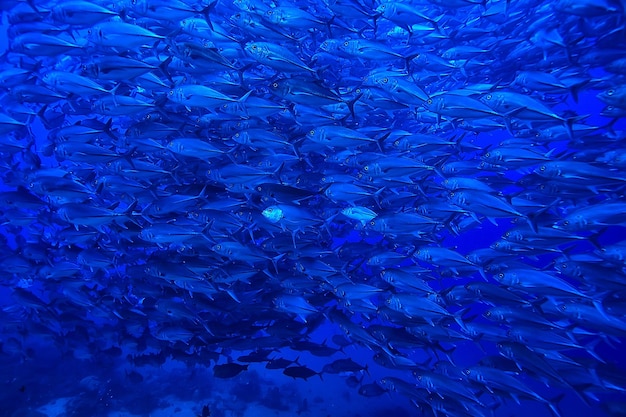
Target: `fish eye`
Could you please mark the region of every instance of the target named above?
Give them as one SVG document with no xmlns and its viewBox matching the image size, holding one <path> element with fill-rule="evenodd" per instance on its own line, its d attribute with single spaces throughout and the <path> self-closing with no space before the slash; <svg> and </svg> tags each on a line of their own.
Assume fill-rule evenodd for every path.
<svg viewBox="0 0 626 417">
<path fill-rule="evenodd" d="M 485 312 L 485 316 L 488 317 L 492 316 L 490 315 L 492 314 L 490 310 L 489 310 Z"/>
<path fill-rule="evenodd" d="M 365 172 L 369 171 L 369 167 L 367 164 L 364 168 L 364 171 L 367 171 Z"/>
<path fill-rule="evenodd" d="M 384 5 L 382 5 L 380 6 L 381 10 L 384 10 L 386 6 Z"/>
<path fill-rule="evenodd" d="M 567 268 L 567 264 L 565 263 L 564 262 L 561 266 L 561 268 L 566 269 Z"/>
<path fill-rule="evenodd" d="M 491 156 L 489 152 L 484 155 L 487 159 L 488 158 Z"/>
<path fill-rule="evenodd" d="M 237 13 L 235 16 L 236 19 L 240 19 L 241 15 L 240 13 Z"/>
<path fill-rule="evenodd" d="M 388 83 L 388 78 L 386 77 L 382 79 L 383 83 Z"/>
<path fill-rule="evenodd" d="M 345 43 L 344 41 L 344 45 L 346 48 L 349 44 L 349 43 L 347 40 Z"/>
<path fill-rule="evenodd" d="M 169 93 L 170 96 L 173 96 L 174 92 L 173 90 L 170 90 Z"/>
<path fill-rule="evenodd" d="M 310 130 L 309 134 L 312 135 L 316 134 L 315 133 L 315 130 Z"/>
<path fill-rule="evenodd" d="M 432 99 L 428 99 L 427 102 L 427 104 L 431 105 L 432 103 Z"/>
<path fill-rule="evenodd" d="M 485 97 L 487 100 L 491 100 L 492 96 L 493 95 L 489 94 Z"/>
<path fill-rule="evenodd" d="M 607 91 L 607 95 L 612 95 L 614 94 L 614 90 L 612 89 L 611 89 Z"/>
<path fill-rule="evenodd" d="M 469 375 L 471 373 L 470 369 L 466 369 L 462 372 L 466 375 Z"/>
<path fill-rule="evenodd" d="M 564 304 L 563 304 L 558 308 L 562 311 L 565 311 L 567 308 L 568 307 Z"/>
<path fill-rule="evenodd" d="M 216 250 L 221 250 L 221 245 L 217 244 L 219 245 L 216 245 Z"/>
<path fill-rule="evenodd" d="M 271 11 L 270 9 L 267 13 L 268 15 L 272 15 L 273 13 L 272 9 Z"/>
<path fill-rule="evenodd" d="M 545 171 L 546 167 L 547 166 L 543 165 L 540 167 L 540 171 Z"/>
<path fill-rule="evenodd" d="M 375 225 L 375 221 L 370 221 L 370 226 L 374 226 Z"/>
<path fill-rule="evenodd" d="M 566 220 L 562 223 L 566 226 L 570 225 L 569 224 L 569 221 L 567 220 Z"/>
<path fill-rule="evenodd" d="M 277 83 L 273 83 L 272 85 L 275 89 L 276 87 L 277 89 L 278 85 Z"/>
<path fill-rule="evenodd" d="M 504 279 L 504 274 L 503 273 L 499 273 L 498 276 L 498 277 L 502 279 L 503 277 Z"/>
<path fill-rule="evenodd" d="M 421 381 L 423 377 L 421 376 L 423 375 L 418 375 L 417 378 L 420 382 Z"/>
<path fill-rule="evenodd" d="M 252 49 L 257 49 L 257 45 L 255 43 L 253 46 L 252 44 Z"/>
</svg>

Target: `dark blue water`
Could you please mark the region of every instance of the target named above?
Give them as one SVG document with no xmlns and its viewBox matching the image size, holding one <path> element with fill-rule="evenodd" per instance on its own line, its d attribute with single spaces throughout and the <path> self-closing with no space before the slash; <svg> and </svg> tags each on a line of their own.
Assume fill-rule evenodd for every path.
<svg viewBox="0 0 626 417">
<path fill-rule="evenodd" d="M 626 362 L 622 355 L 626 326 L 626 227 L 624 117 L 626 110 L 625 5 L 619 1 L 318 1 L 8 1 L 0 2 L 0 271 L 0 416 L 401 416 L 626 416 Z"/>
</svg>

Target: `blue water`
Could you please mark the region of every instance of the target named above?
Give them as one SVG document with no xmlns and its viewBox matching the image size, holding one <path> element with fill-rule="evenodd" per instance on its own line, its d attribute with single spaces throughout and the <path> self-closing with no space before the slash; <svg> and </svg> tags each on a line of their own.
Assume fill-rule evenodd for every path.
<svg viewBox="0 0 626 417">
<path fill-rule="evenodd" d="M 7 0 L 0 3 L 0 270 L 0 416 L 214 416 L 590 416 L 626 416 L 626 362 L 622 354 L 626 328 L 626 226 L 624 121 L 626 110 L 625 5 L 618 1 L 361 1 L 73 1 Z M 269 370 L 273 359 L 287 360 Z"/>
</svg>

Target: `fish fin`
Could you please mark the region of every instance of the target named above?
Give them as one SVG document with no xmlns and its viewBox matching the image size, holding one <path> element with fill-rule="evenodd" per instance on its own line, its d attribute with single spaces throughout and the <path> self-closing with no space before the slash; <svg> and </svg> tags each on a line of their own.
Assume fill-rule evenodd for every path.
<svg viewBox="0 0 626 417">
<path fill-rule="evenodd" d="M 486 218 L 493 224 L 493 225 L 498 226 L 498 225 L 495 218 L 489 217 Z"/>
<path fill-rule="evenodd" d="M 168 68 L 169 64 L 173 61 L 173 56 L 168 56 L 168 58 L 166 59 L 158 65 L 158 67 L 166 76 L 170 81 L 171 82 L 173 82 L 173 79 L 170 74 Z"/>
<path fill-rule="evenodd" d="M 210 14 L 213 10 L 218 2 L 217 0 L 214 0 L 201 10 L 200 13 L 204 16 L 205 20 L 212 31 L 214 31 L 214 29 L 210 18 Z"/>
<path fill-rule="evenodd" d="M 558 403 L 565 397 L 565 393 L 562 393 L 557 396 L 551 399 L 547 402 L 547 404 L 550 409 L 556 417 L 561 417 L 561 413 L 559 409 L 558 408 Z"/>
<path fill-rule="evenodd" d="M 242 103 L 243 104 L 251 94 L 252 92 L 252 90 L 250 90 L 241 97 L 237 100 L 238 103 Z"/>
</svg>

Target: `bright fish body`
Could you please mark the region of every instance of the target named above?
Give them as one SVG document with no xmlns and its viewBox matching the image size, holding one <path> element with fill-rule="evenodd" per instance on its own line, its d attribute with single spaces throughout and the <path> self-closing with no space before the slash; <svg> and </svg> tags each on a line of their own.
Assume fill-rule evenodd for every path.
<svg viewBox="0 0 626 417">
<path fill-rule="evenodd" d="M 138 26 L 120 21 L 109 21 L 111 22 L 100 23 L 89 29 L 89 37 L 90 41 L 100 46 L 107 47 L 118 47 L 126 49 L 133 49 L 148 44 L 153 44 L 166 38 L 151 31 Z"/>
<path fill-rule="evenodd" d="M 182 85 L 173 89 L 168 92 L 168 99 L 176 103 L 189 107 L 215 108 L 224 103 L 233 102 L 238 101 L 209 87 L 198 85 Z"/>
<path fill-rule="evenodd" d="M 43 78 L 42 81 L 50 86 L 57 91 L 64 93 L 70 93 L 80 95 L 87 95 L 96 93 L 107 93 L 111 92 L 100 85 L 85 77 L 72 73 L 55 71 L 46 73 Z"/>
<path fill-rule="evenodd" d="M 256 42 L 245 45 L 245 51 L 256 60 L 261 63 L 270 67 L 284 71 L 305 71 L 313 73 L 316 71 L 309 67 L 290 51 L 282 46 L 266 42 Z"/>
<path fill-rule="evenodd" d="M 97 4 L 95 4 L 85 1 L 80 0 L 78 1 L 65 1 L 55 5 L 52 9 L 52 16 L 55 21 L 65 24 L 84 26 L 90 26 L 117 15 L 117 13 L 107 9 Z"/>
</svg>

